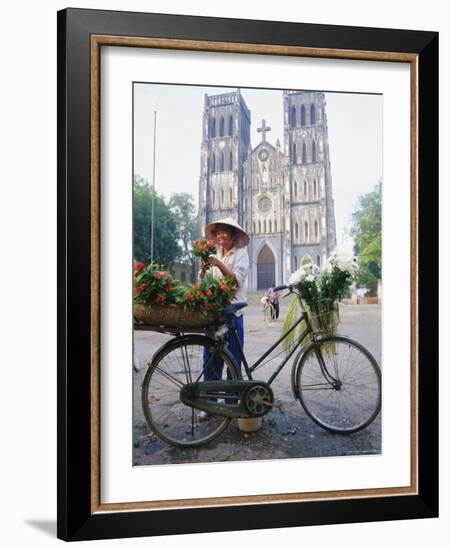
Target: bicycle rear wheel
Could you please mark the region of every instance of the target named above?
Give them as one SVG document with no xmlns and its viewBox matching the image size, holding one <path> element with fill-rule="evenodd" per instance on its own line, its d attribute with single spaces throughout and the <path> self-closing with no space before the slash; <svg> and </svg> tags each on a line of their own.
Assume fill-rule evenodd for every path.
<svg viewBox="0 0 450 550">
<path fill-rule="evenodd" d="M 304 409 L 311 419 L 326 430 L 335 433 L 354 433 L 367 427 L 379 413 L 381 406 L 381 371 L 376 361 L 369 351 L 356 342 L 344 337 L 332 336 L 323 339 L 309 347 L 302 356 L 296 374 L 296 384 L 297 394 Z M 320 356 L 324 360 L 321 366 Z"/>
<path fill-rule="evenodd" d="M 232 359 L 228 353 L 215 347 L 214 341 L 207 337 L 200 335 L 193 335 L 180 339 L 172 340 L 158 352 L 148 367 L 143 380 L 141 397 L 144 414 L 151 430 L 165 442 L 178 447 L 194 447 L 206 444 L 221 434 L 226 428 L 230 422 L 230 418 L 218 416 L 210 416 L 206 419 L 202 418 L 200 410 L 188 406 L 180 401 L 180 391 L 185 384 L 203 380 L 204 358 L 204 350 L 209 348 L 211 357 L 218 358 L 224 362 L 223 378 L 233 379 L 237 378 L 236 370 Z"/>
</svg>

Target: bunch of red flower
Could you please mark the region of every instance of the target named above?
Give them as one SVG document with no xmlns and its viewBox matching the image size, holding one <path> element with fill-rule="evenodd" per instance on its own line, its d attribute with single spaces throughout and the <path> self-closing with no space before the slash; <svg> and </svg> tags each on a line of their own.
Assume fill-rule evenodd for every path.
<svg viewBox="0 0 450 550">
<path fill-rule="evenodd" d="M 194 255 L 200 257 L 205 263 L 211 254 L 215 254 L 217 250 L 216 244 L 212 240 L 204 239 L 199 239 L 194 241 L 193 252 Z"/>
<path fill-rule="evenodd" d="M 184 298 L 184 307 L 187 309 L 209 311 L 213 311 L 218 315 L 222 314 L 225 309 L 229 305 L 236 294 L 237 288 L 232 283 L 232 278 L 217 279 L 210 274 L 206 274 L 203 280 L 198 282 L 188 289 Z"/>
<path fill-rule="evenodd" d="M 178 282 L 174 280 L 168 271 L 161 271 L 159 265 L 155 263 L 151 263 L 146 266 L 141 262 L 136 262 L 134 274 L 134 300 L 139 303 L 142 303 L 146 305 L 175 303 L 177 299 L 178 286 Z"/>
</svg>

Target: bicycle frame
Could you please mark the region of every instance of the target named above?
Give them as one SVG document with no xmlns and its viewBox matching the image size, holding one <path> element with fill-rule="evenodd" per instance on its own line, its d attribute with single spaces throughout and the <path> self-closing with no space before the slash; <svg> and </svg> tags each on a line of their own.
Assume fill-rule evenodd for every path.
<svg viewBox="0 0 450 550">
<path fill-rule="evenodd" d="M 246 374 L 249 380 L 253 380 L 252 374 L 262 363 L 285 339 L 292 332 L 305 320 L 306 328 L 296 339 L 294 344 L 287 355 L 274 371 L 267 382 L 270 386 L 300 346 L 308 334 L 312 335 L 313 344 L 317 343 L 316 337 L 310 322 L 309 317 L 303 306 L 301 298 L 299 297 L 302 313 L 292 327 L 287 331 L 267 350 L 263 354 L 253 365 L 249 366 L 240 340 L 234 326 L 231 326 L 230 329 L 237 340 Z M 339 386 L 340 384 L 328 371 L 319 346 L 315 346 L 316 353 L 322 373 L 327 382 L 333 386 Z"/>
</svg>

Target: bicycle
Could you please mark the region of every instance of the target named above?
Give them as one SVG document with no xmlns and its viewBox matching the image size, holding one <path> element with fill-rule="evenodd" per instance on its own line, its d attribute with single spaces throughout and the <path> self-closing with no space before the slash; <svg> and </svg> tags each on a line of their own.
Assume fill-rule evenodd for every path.
<svg viewBox="0 0 450 550">
<path fill-rule="evenodd" d="M 264 296 L 261 301 L 262 301 L 263 305 L 263 317 L 266 324 L 269 324 L 273 322 L 276 318 L 276 314 L 275 307 L 267 296 Z"/>
<path fill-rule="evenodd" d="M 289 293 L 296 293 L 300 304 L 300 314 L 294 324 L 250 366 L 242 349 L 243 367 L 247 378 L 238 375 L 238 369 L 234 358 L 227 349 L 227 332 L 234 329 L 230 322 L 234 315 L 247 304 L 243 302 L 231 304 L 226 310 L 223 322 L 208 328 L 208 334 L 183 334 L 181 329 L 175 332 L 176 336 L 158 350 L 148 365 L 142 384 L 142 404 L 145 416 L 150 428 L 161 440 L 178 447 L 196 447 L 209 443 L 226 429 L 232 418 L 264 416 L 276 405 L 271 384 L 300 347 L 299 352 L 293 362 L 291 374 L 292 391 L 309 417 L 318 425 L 332 433 L 349 434 L 362 430 L 371 424 L 381 410 L 381 371 L 373 355 L 359 343 L 347 337 L 329 334 L 323 320 L 337 314 L 335 306 L 331 303 L 328 310 L 320 309 L 309 314 L 297 290 L 289 285 L 282 285 L 274 289 L 278 291 L 289 289 Z M 305 327 L 299 335 L 294 332 L 294 341 L 267 381 L 254 380 L 252 374 L 264 361 L 303 321 Z M 202 382 L 203 373 L 210 360 L 223 360 L 227 380 Z M 210 415 L 208 420 L 201 421 L 202 410 Z M 210 357 L 205 365 L 205 356 Z M 307 346 L 301 345 L 307 339 Z"/>
</svg>

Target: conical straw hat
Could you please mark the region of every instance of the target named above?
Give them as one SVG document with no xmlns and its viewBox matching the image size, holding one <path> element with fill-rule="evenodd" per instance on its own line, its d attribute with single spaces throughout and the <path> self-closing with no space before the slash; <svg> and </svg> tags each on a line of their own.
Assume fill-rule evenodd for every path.
<svg viewBox="0 0 450 550">
<path fill-rule="evenodd" d="M 229 217 L 230 218 L 226 218 L 218 220 L 205 226 L 204 230 L 206 237 L 214 240 L 218 225 L 226 225 L 234 228 L 235 232 L 234 244 L 241 248 L 248 245 L 249 241 L 249 236 L 245 231 L 233 218 Z"/>
</svg>

